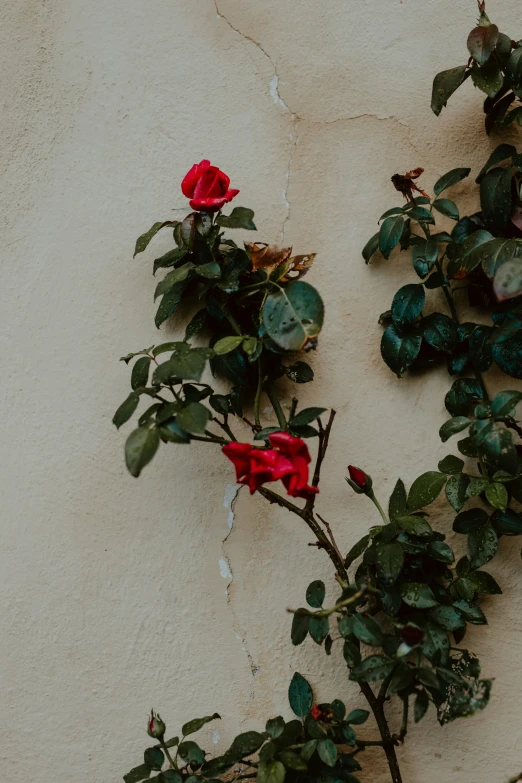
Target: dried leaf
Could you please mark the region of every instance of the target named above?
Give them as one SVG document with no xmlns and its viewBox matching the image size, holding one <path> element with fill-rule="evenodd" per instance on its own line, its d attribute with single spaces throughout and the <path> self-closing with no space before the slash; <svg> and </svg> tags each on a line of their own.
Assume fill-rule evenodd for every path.
<svg viewBox="0 0 522 783">
<path fill-rule="evenodd" d="M 313 254 L 300 255 L 294 256 L 288 261 L 286 270 L 281 278 L 281 282 L 288 282 L 289 280 L 302 278 L 307 272 L 313 263 L 316 256 L 314 252 Z"/>
<path fill-rule="evenodd" d="M 288 260 L 292 251 L 292 247 L 282 247 L 278 245 L 272 245 L 262 242 L 247 242 L 245 247 L 250 256 L 254 270 L 263 269 L 279 266 Z"/>
</svg>

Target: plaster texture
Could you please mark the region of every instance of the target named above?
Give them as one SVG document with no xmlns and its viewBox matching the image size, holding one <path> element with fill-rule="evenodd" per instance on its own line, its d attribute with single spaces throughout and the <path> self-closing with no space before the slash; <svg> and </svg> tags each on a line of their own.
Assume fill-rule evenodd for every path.
<svg viewBox="0 0 522 783">
<path fill-rule="evenodd" d="M 153 325 L 151 262 L 169 243 L 159 236 L 149 252 L 131 261 L 134 238 L 152 223 L 187 208 L 178 184 L 191 163 L 207 156 L 229 173 L 242 194 L 235 202 L 255 208 L 260 240 L 289 242 L 297 252 L 319 251 L 309 279 L 320 288 L 327 306 L 326 325 L 313 363 L 318 381 L 301 390 L 301 403 L 333 405 L 339 412 L 322 484 L 321 507 L 346 550 L 375 521 L 370 507 L 347 489 L 342 475 L 348 461 L 366 466 L 384 498 L 399 475 L 408 482 L 448 452 L 437 437 L 448 380 L 442 372 L 399 382 L 381 363 L 377 319 L 404 278 L 405 260 L 364 266 L 359 251 L 395 195 L 388 180 L 394 172 L 424 166 L 423 185 L 429 190 L 438 176 L 456 165 L 478 168 L 496 141 L 483 134 L 480 97 L 468 83 L 437 121 L 429 107 L 432 75 L 465 59 L 464 43 L 477 11 L 472 0 L 262 0 L 147 0 L 4 0 L 0 12 L 2 187 L 2 485 L 0 654 L 2 727 L 0 778 L 11 781 L 114 783 L 140 760 L 147 712 L 154 704 L 175 734 L 184 719 L 218 710 L 224 718 L 205 735 L 222 750 L 239 729 L 260 728 L 259 716 L 289 715 L 285 691 L 295 668 L 317 685 L 320 701 L 342 696 L 356 706 L 360 701 L 335 653 L 330 659 L 308 643 L 295 650 L 289 644 L 289 606 L 299 605 L 310 578 L 331 577 L 327 559 L 308 547 L 309 533 L 281 510 L 240 494 L 233 508 L 232 467 L 211 447 L 164 448 L 138 481 L 128 476 L 123 463 L 123 433 L 116 433 L 110 417 L 127 391 L 128 371 L 118 357 L 176 332 L 175 323 L 158 334 Z M 484 661 L 486 675 L 496 677 L 491 705 L 483 715 L 440 729 L 432 715 L 410 731 L 409 741 L 399 752 L 406 783 L 501 783 L 522 767 L 520 696 L 522 674 L 521 565 L 516 540 L 502 539 L 501 554 L 490 567 L 505 593 L 486 602 L 490 626 L 469 631 L 468 642 Z M 522 36 L 517 0 L 490 0 L 490 15 L 516 38 Z M 389 781 L 380 753 L 366 753 L 364 783 Z M 449 529 L 442 507 L 437 521 Z"/>
</svg>

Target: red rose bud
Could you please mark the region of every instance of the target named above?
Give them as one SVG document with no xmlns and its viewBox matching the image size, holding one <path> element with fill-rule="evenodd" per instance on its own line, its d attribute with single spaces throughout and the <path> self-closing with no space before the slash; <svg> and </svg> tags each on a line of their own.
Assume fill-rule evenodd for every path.
<svg viewBox="0 0 522 783">
<path fill-rule="evenodd" d="M 190 207 L 197 211 L 214 212 L 219 210 L 240 192 L 236 189 L 229 189 L 230 178 L 217 167 L 211 165 L 209 160 L 203 160 L 199 163 L 193 165 L 182 181 L 181 188 L 184 195 L 190 199 Z"/>
<path fill-rule="evenodd" d="M 312 707 L 312 708 L 310 713 L 313 719 L 317 721 L 321 718 L 322 714 L 322 713 L 318 705 L 317 704 Z"/>
<path fill-rule="evenodd" d="M 154 713 L 154 710 L 151 710 L 151 714 L 148 721 L 147 729 L 147 733 L 152 737 L 156 739 L 162 739 L 164 735 L 166 730 L 166 726 L 159 715 Z"/>
<path fill-rule="evenodd" d="M 355 491 L 360 494 L 364 493 L 367 494 L 371 491 L 372 485 L 371 477 L 362 470 L 354 466 L 348 465 L 349 476 L 346 480 Z"/>
<path fill-rule="evenodd" d="M 424 632 L 420 629 L 414 626 L 408 625 L 403 627 L 400 632 L 402 640 L 410 647 L 414 647 L 422 642 L 424 638 Z"/>
</svg>

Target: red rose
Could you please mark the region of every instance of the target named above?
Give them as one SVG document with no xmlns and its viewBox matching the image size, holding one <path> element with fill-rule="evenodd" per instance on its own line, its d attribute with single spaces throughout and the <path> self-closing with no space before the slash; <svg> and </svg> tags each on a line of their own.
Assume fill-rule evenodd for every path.
<svg viewBox="0 0 522 783">
<path fill-rule="evenodd" d="M 224 446 L 223 453 L 234 463 L 238 483 L 248 485 L 252 495 L 263 484 L 281 479 L 287 491 L 290 496 L 303 498 L 307 500 L 319 491 L 317 487 L 308 486 L 309 471 L 308 466 L 311 460 L 307 447 L 303 440 L 296 438 L 284 432 L 278 432 L 269 436 L 273 449 L 258 449 L 249 444 L 233 442 Z"/>
<path fill-rule="evenodd" d="M 184 195 L 190 199 L 190 207 L 194 210 L 200 211 L 213 212 L 221 209 L 225 203 L 230 202 L 240 191 L 236 189 L 229 189 L 230 178 L 217 167 L 211 165 L 209 160 L 203 160 L 198 164 L 194 164 L 182 181 L 181 188 Z"/>
<path fill-rule="evenodd" d="M 416 646 L 422 642 L 424 638 L 424 632 L 420 629 L 414 626 L 407 625 L 402 628 L 400 632 L 402 638 L 405 643 L 410 647 Z"/>
<path fill-rule="evenodd" d="M 349 474 L 351 479 L 361 490 L 365 490 L 367 485 L 367 477 L 364 471 L 351 465 L 348 468 Z"/>
</svg>

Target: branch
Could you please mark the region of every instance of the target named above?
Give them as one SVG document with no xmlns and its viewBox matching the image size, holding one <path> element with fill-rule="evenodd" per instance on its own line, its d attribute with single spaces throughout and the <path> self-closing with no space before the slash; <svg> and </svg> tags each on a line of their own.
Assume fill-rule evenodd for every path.
<svg viewBox="0 0 522 783">
<path fill-rule="evenodd" d="M 325 457 L 328 446 L 329 438 L 336 412 L 333 408 L 330 412 L 328 423 L 324 429 L 319 418 L 318 422 L 320 431 L 319 432 L 319 447 L 313 476 L 311 484 L 315 487 L 319 485 L 322 464 Z M 315 505 L 316 495 L 313 495 L 307 502 L 305 507 L 308 512 L 312 511 Z"/>
</svg>

